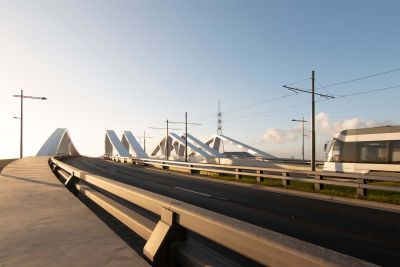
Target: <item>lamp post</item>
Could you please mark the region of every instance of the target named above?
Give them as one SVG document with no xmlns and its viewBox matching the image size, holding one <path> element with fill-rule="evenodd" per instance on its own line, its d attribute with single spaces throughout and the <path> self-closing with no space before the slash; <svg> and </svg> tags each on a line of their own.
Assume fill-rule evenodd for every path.
<svg viewBox="0 0 400 267">
<path fill-rule="evenodd" d="M 303 123 L 302 124 L 302 158 L 304 161 L 304 136 L 305 138 L 304 129 L 304 123 L 308 121 L 306 121 L 304 120 L 304 116 L 301 120 L 296 119 L 292 119 L 292 121 L 299 122 Z"/>
<path fill-rule="evenodd" d="M 21 94 L 19 95 L 13 95 L 13 97 L 17 97 L 21 99 L 21 113 L 19 118 L 17 117 L 15 117 L 13 118 L 20 119 L 20 158 L 24 157 L 23 156 L 23 100 L 24 98 L 35 99 L 44 100 L 48 99 L 45 97 L 41 97 L 29 96 L 23 95 L 23 90 L 21 90 Z"/>
</svg>

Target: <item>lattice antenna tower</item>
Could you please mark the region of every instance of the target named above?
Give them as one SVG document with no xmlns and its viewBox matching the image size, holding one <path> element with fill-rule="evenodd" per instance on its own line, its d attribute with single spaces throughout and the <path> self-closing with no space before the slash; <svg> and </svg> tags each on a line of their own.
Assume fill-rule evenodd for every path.
<svg viewBox="0 0 400 267">
<path fill-rule="evenodd" d="M 217 134 L 220 135 L 222 135 L 222 117 L 221 104 L 219 100 L 218 105 L 217 121 L 218 123 Z M 222 153 L 224 153 L 224 144 L 222 139 L 221 141 Z"/>
<path fill-rule="evenodd" d="M 219 100 L 218 105 L 217 121 L 218 123 L 217 134 L 222 135 L 222 118 L 221 105 Z"/>
</svg>

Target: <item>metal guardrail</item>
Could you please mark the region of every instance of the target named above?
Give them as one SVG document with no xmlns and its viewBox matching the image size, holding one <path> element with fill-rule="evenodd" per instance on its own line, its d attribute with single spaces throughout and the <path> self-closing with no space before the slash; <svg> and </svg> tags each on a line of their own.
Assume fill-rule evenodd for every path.
<svg viewBox="0 0 400 267">
<path fill-rule="evenodd" d="M 143 250 L 144 255 L 152 262 L 153 266 L 237 266 L 237 264 L 210 250 L 197 245 L 195 241 L 189 242 L 185 237 L 188 231 L 197 234 L 255 262 L 267 266 L 376 266 L 370 263 L 290 237 L 241 221 L 182 202 L 119 182 L 79 170 L 52 157 L 48 162 L 55 173 L 62 177 L 67 187 L 84 195 L 99 205 L 147 241 Z M 131 209 L 100 193 L 97 189 L 106 191 L 160 217 L 159 221 L 156 223 Z"/>
<path fill-rule="evenodd" d="M 213 173 L 235 175 L 236 179 L 240 180 L 244 176 L 255 177 L 258 182 L 262 182 L 266 178 L 281 180 L 283 186 L 287 187 L 291 181 L 296 181 L 313 183 L 315 191 L 320 191 L 324 185 L 331 185 L 356 188 L 356 197 L 365 197 L 368 189 L 395 192 L 400 192 L 400 186 L 391 186 L 368 184 L 372 181 L 387 182 L 400 182 L 400 177 L 388 176 L 381 176 L 365 174 L 356 174 L 329 172 L 297 170 L 287 169 L 243 166 L 231 165 L 225 165 L 201 163 L 197 163 L 141 158 L 134 158 L 110 156 L 105 158 L 115 161 L 136 164 L 155 166 L 161 167 L 162 169 L 173 168 L 178 168 L 187 170 L 191 173 L 203 171 Z"/>
</svg>

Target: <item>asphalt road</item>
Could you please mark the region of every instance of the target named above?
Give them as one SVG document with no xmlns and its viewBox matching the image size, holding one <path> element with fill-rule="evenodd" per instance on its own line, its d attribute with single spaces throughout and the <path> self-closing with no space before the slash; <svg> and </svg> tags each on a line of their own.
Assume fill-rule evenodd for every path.
<svg viewBox="0 0 400 267">
<path fill-rule="evenodd" d="M 327 248 L 384 266 L 398 266 L 400 259 L 400 214 L 305 198 L 231 185 L 195 178 L 189 175 L 173 174 L 143 167 L 111 162 L 94 158 L 77 157 L 64 160 L 65 162 L 80 169 L 182 201 L 238 219 Z"/>
</svg>

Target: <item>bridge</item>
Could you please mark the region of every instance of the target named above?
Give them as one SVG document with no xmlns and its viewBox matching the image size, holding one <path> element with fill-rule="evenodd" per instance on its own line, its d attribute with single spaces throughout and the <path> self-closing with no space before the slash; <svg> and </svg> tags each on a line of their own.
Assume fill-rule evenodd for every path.
<svg viewBox="0 0 400 267">
<path fill-rule="evenodd" d="M 369 184 L 365 181 L 399 181 L 394 177 L 368 176 L 318 172 L 311 172 L 304 168 L 304 162 L 290 162 L 226 136 L 214 136 L 204 142 L 194 136 L 171 133 L 161 140 L 149 157 L 130 131 L 123 132 L 120 139 L 112 129 L 105 132 L 104 158 L 91 158 L 80 156 L 66 129 L 57 129 L 48 139 L 35 157 L 23 158 L 10 163 L 2 170 L 0 178 L 0 262 L 6 266 L 104 266 L 346 266 L 397 266 L 400 259 L 400 232 L 399 227 L 400 209 L 398 205 L 288 190 L 288 185 L 300 181 L 312 184 L 316 190 L 323 190 L 323 186 L 338 185 L 354 189 L 358 197 L 365 195 L 369 190 L 399 191 L 399 187 Z M 253 159 L 227 158 L 220 150 L 220 143 L 229 142 L 253 156 Z M 283 185 L 279 188 L 260 185 L 267 179 L 274 179 Z M 214 179 L 204 173 L 233 176 L 235 180 Z M 188 163 L 183 160 L 186 145 L 188 149 Z M 243 179 L 254 179 L 253 183 L 237 183 Z"/>
</svg>

